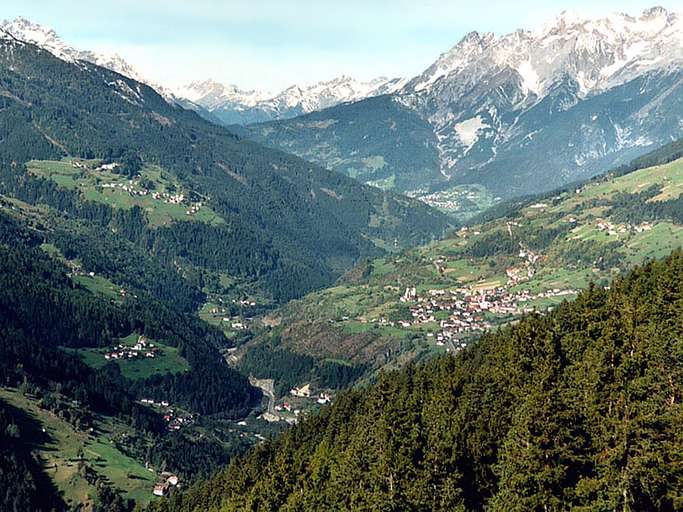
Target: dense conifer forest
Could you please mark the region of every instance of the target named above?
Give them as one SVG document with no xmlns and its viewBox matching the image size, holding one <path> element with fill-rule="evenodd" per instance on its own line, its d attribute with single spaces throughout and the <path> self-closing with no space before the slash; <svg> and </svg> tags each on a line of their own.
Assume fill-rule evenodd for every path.
<svg viewBox="0 0 683 512">
<path fill-rule="evenodd" d="M 132 428 L 138 434 L 127 443 L 132 455 L 158 465 L 181 469 L 186 476 L 205 474 L 229 460 L 232 452 L 205 440 L 190 440 L 181 433 L 168 434 L 162 415 L 139 403 L 142 397 L 171 401 L 199 414 L 225 418 L 243 417 L 260 401 L 260 392 L 250 386 L 246 377 L 229 368 L 218 350 L 226 341 L 222 333 L 201 321 L 197 316 L 174 308 L 172 299 L 166 304 L 141 290 L 119 301 L 108 300 L 75 283 L 67 274 L 69 269 L 51 257 L 41 247 L 45 234 L 38 229 L 30 229 L 17 219 L 0 212 L 0 327 L 0 382 L 38 401 L 40 408 L 65 420 L 77 431 L 86 432 L 94 426 L 99 415 L 115 419 Z M 115 340 L 133 332 L 155 338 L 176 349 L 190 367 L 188 371 L 132 380 L 125 378 L 116 364 L 110 363 L 97 370 L 88 366 L 72 350 L 84 347 L 112 346 Z M 14 510 L 61 510 L 57 502 L 28 505 L 23 499 L 34 500 L 29 487 L 43 476 L 40 463 L 29 447 L 40 442 L 41 434 L 35 424 L 21 415 L 22 422 L 13 420 L 21 411 L 5 413 L 0 431 L 16 441 L 9 445 L 6 481 L 10 481 L 5 502 L 19 503 Z M 109 486 L 98 486 L 100 504 L 119 503 L 124 511 L 130 509 Z M 149 451 L 142 438 L 153 440 L 153 449 Z M 97 483 L 97 477 L 88 473 L 84 476 Z M 235 444 L 234 450 L 245 449 Z"/>
<path fill-rule="evenodd" d="M 682 404 L 683 361 L 683 253 L 679 250 L 663 261 L 651 261 L 612 283 L 609 290 L 593 286 L 545 317 L 531 315 L 516 325 L 484 336 L 479 342 L 456 357 L 446 357 L 382 376 L 376 385 L 343 393 L 333 406 L 274 441 L 263 444 L 212 479 L 195 486 L 188 493 L 150 506 L 152 512 L 255 510 L 469 510 L 519 511 L 580 510 L 679 510 L 683 505 L 683 409 Z"/>
<path fill-rule="evenodd" d="M 112 366 L 99 374 L 92 372 L 76 357 L 66 353 L 61 349 L 110 345 L 113 339 L 137 332 L 153 338 L 160 338 L 177 347 L 195 371 L 152 378 L 148 381 L 123 385 L 136 396 L 146 392 L 154 396 L 165 396 L 203 414 L 221 413 L 231 415 L 245 414 L 259 395 L 249 386 L 245 378 L 229 368 L 216 349 L 222 342 L 223 335 L 194 316 L 179 313 L 150 297 L 139 295 L 116 305 L 74 285 L 63 268 L 38 247 L 40 237 L 23 228 L 12 219 L 0 214 L 0 252 L 3 263 L 0 273 L 0 325 L 4 333 L 0 363 L 4 385 L 16 385 L 26 378 L 43 382 L 60 382 L 64 390 L 72 388 L 72 394 L 88 402 L 127 414 L 134 410 L 143 410 L 115 392 L 122 387 L 114 382 L 121 379 Z M 102 386 L 98 379 L 112 380 L 110 385 Z"/>
</svg>

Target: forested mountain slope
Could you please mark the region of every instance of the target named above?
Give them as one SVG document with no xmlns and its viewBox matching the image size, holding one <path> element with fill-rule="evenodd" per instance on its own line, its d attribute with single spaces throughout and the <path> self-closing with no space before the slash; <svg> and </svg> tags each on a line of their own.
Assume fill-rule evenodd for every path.
<svg viewBox="0 0 683 512">
<path fill-rule="evenodd" d="M 7 461 L 18 468 L 3 476 L 19 491 L 32 488 L 18 483 L 26 474 L 47 475 L 64 499 L 50 505 L 56 509 L 76 505 L 95 510 L 129 510 L 129 499 L 149 502 L 156 480 L 171 470 L 185 484 L 210 472 L 257 440 L 256 433 L 276 430 L 257 426 L 247 432 L 234 426 L 258 407 L 261 396 L 244 375 L 229 367 L 223 354 L 232 346 L 223 317 L 209 326 L 198 314 L 216 307 L 210 301 L 225 302 L 224 315 L 238 325 L 258 306 L 266 308 L 329 283 L 363 256 L 380 254 L 441 235 L 450 222 L 445 216 L 409 199 L 383 193 L 286 154 L 260 147 L 169 103 L 149 87 L 86 61 L 57 59 L 49 52 L 0 32 L 0 322 L 0 400 L 29 417 L 16 445 L 31 452 L 35 464 L 24 469 L 25 452 L 8 455 Z M 49 509 L 26 493 L 7 494 L 14 507 Z"/>
<path fill-rule="evenodd" d="M 171 105 L 149 87 L 85 61 L 65 62 L 38 48 L 3 35 L 0 39 L 0 75 L 2 191 L 33 203 L 42 202 L 107 227 L 110 213 L 98 203 L 108 202 L 97 195 L 114 180 L 101 173 L 111 169 L 135 181 L 130 184 L 119 183 L 131 196 L 148 193 L 148 203 L 154 195 L 152 172 L 162 176 L 156 183 L 158 194 L 167 194 L 185 208 L 177 215 L 189 221 L 203 219 L 192 207 L 211 213 L 211 222 L 168 222 L 159 230 L 153 217 L 154 204 L 144 204 L 140 217 L 127 223 L 126 236 L 154 254 L 163 251 L 162 258 L 179 261 L 258 282 L 277 300 L 283 300 L 328 283 L 362 256 L 376 255 L 404 244 L 423 242 L 442 235 L 449 219 L 419 202 L 382 192 L 293 157 L 241 139 L 190 112 Z M 75 168 L 74 157 L 86 161 L 71 187 L 50 177 L 65 156 Z M 30 161 L 44 174 L 27 172 L 23 165 Z M 41 181 L 45 176 L 59 186 Z"/>
<path fill-rule="evenodd" d="M 279 148 L 381 188 L 405 191 L 420 190 L 426 191 L 444 180 L 438 169 L 437 139 L 429 123 L 412 110 L 396 101 L 389 94 L 353 103 L 340 105 L 307 114 L 288 121 L 277 120 L 243 128 L 239 131 L 261 142 Z"/>
<path fill-rule="evenodd" d="M 181 497 L 152 507 L 154 511 L 283 510 L 600 510 L 678 510 L 683 504 L 683 446 L 680 434 L 683 424 L 681 358 L 683 354 L 683 253 L 677 250 L 669 258 L 648 263 L 612 283 L 608 291 L 594 285 L 546 317 L 531 315 L 517 325 L 483 337 L 477 344 L 454 357 L 447 356 L 423 365 L 384 375 L 375 386 L 342 394 L 333 406 L 275 441 L 264 444 L 220 474 Z"/>
<path fill-rule="evenodd" d="M 228 342 L 222 332 L 197 318 L 195 306 L 200 291 L 183 278 L 160 269 L 154 259 L 137 252 L 131 242 L 119 241 L 122 254 L 106 256 L 112 242 L 108 235 L 89 233 L 89 240 L 104 252 L 91 251 L 69 220 L 15 201 L 0 200 L 0 401 L 13 397 L 13 406 L 21 411 L 17 434 L 16 451 L 8 453 L 8 471 L 3 478 L 18 494 L 7 494 L 19 511 L 28 509 L 22 490 L 31 488 L 29 479 L 22 485 L 25 471 L 32 473 L 31 481 L 57 482 L 61 493 L 77 504 L 89 497 L 107 510 L 107 503 L 118 500 L 120 486 L 141 488 L 146 502 L 149 498 L 156 473 L 146 472 L 145 464 L 159 473 L 161 467 L 181 473 L 186 481 L 212 470 L 245 444 L 224 434 L 219 442 L 212 436 L 195 436 L 190 426 L 179 432 L 169 428 L 168 408 L 195 422 L 198 418 L 237 419 L 245 416 L 260 403 L 260 394 L 245 377 L 229 367 L 220 352 Z M 81 271 L 81 263 L 93 268 L 104 262 L 126 277 L 118 287 L 101 275 Z M 36 426 L 48 422 L 59 417 L 59 436 Z M 126 473 L 115 468 L 124 459 L 130 474 L 146 475 L 138 482 L 126 479 Z M 34 510 L 61 510 L 61 504 L 39 502 Z M 75 460 L 78 440 L 90 448 L 81 448 L 90 458 Z M 78 462 L 79 472 L 66 480 L 62 475 Z M 159 404 L 166 403 L 166 407 L 145 405 L 145 400 Z M 64 257 L 59 246 L 73 259 Z M 139 275 L 146 271 L 159 274 Z"/>
</svg>

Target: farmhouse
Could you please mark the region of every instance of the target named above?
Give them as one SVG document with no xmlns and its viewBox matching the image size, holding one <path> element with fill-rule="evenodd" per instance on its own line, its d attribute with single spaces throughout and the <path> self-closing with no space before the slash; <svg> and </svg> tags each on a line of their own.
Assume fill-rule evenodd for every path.
<svg viewBox="0 0 683 512">
<path fill-rule="evenodd" d="M 153 490 L 153 495 L 164 497 L 168 489 L 168 485 L 165 483 L 159 483 L 157 484 L 156 484 Z"/>
<path fill-rule="evenodd" d="M 293 388 L 290 392 L 293 396 L 306 398 L 310 398 L 311 394 L 310 384 L 307 384 L 299 388 L 300 387 L 297 387 Z"/>
</svg>

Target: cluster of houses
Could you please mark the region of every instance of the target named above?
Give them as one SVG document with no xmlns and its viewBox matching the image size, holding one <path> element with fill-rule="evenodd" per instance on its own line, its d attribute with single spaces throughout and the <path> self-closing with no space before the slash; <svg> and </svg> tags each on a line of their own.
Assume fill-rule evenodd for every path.
<svg viewBox="0 0 683 512">
<path fill-rule="evenodd" d="M 332 400 L 332 396 L 325 392 L 313 393 L 310 384 L 306 384 L 299 387 L 295 387 L 290 390 L 290 396 L 297 398 L 302 398 L 316 401 L 314 402 L 320 405 L 324 405 L 331 404 Z M 295 424 L 298 417 L 302 414 L 302 410 L 295 407 L 295 405 L 286 400 L 280 405 L 274 405 L 274 411 L 279 412 L 287 412 L 293 414 L 295 418 L 283 418 L 290 423 Z M 279 421 L 282 417 L 275 415 L 270 415 L 267 418 L 264 414 L 264 419 L 271 421 Z"/>
<path fill-rule="evenodd" d="M 224 318 L 223 321 L 226 322 L 230 323 L 230 327 L 234 330 L 246 330 L 247 326 L 241 321 L 234 321 L 229 318 Z"/>
<path fill-rule="evenodd" d="M 194 416 L 190 414 L 183 415 L 178 413 L 172 409 L 169 409 L 164 416 L 164 420 L 166 421 L 167 425 L 167 430 L 172 431 L 177 431 L 184 427 L 188 426 L 193 424 L 195 420 Z"/>
<path fill-rule="evenodd" d="M 596 228 L 602 232 L 607 232 L 607 234 L 613 236 L 633 232 L 639 233 L 651 230 L 653 227 L 651 223 L 647 222 L 638 225 L 624 224 L 614 224 L 605 220 L 599 219 L 596 223 Z"/>
<path fill-rule="evenodd" d="M 155 485 L 153 491 L 153 495 L 162 497 L 168 494 L 168 493 L 171 488 L 179 486 L 179 480 L 178 476 L 167 472 L 161 474 L 162 480 Z"/>
<path fill-rule="evenodd" d="M 525 261 L 522 266 L 506 268 L 506 275 L 508 279 L 508 285 L 513 286 L 530 279 L 535 275 L 536 269 L 536 263 L 541 259 L 541 255 L 527 248 L 520 244 L 520 250 L 517 256 Z"/>
<path fill-rule="evenodd" d="M 245 322 L 237 317 L 233 318 L 226 316 L 228 313 L 227 309 L 223 307 L 216 306 L 209 309 L 207 312 L 215 318 L 219 318 L 223 322 L 229 324 L 230 328 L 234 330 L 246 330 L 247 326 Z"/>
<path fill-rule="evenodd" d="M 170 194 L 166 192 L 152 192 L 152 197 L 153 199 L 162 201 L 168 204 L 174 204 L 179 205 L 184 203 L 186 198 L 184 194 L 181 193 L 177 194 Z M 196 204 L 201 204 L 200 202 Z"/>
<path fill-rule="evenodd" d="M 145 188 L 136 188 L 133 180 L 129 180 L 128 183 L 104 183 L 100 185 L 104 189 L 118 189 L 131 195 L 144 196 L 149 195 L 149 191 Z"/>
<path fill-rule="evenodd" d="M 135 179 L 130 179 L 125 182 L 107 182 L 100 185 L 102 189 L 111 189 L 118 190 L 129 193 L 132 196 L 150 196 L 155 200 L 170 204 L 178 205 L 187 204 L 188 208 L 185 215 L 191 216 L 197 214 L 203 206 L 203 202 L 188 202 L 185 194 L 181 193 L 173 194 L 165 192 L 151 191 L 145 187 L 142 187 L 139 182 L 139 176 Z M 112 171 L 120 165 L 115 162 L 107 164 L 102 164 L 94 170 L 98 171 Z M 80 161 L 74 160 L 71 165 L 76 168 L 87 169 L 88 167 Z"/>
<path fill-rule="evenodd" d="M 132 359 L 140 357 L 144 357 L 152 359 L 158 357 L 159 351 L 154 343 L 150 343 L 145 336 L 139 336 L 137 342 L 132 346 L 120 344 L 117 344 L 111 352 L 107 352 L 104 356 L 106 360 L 119 360 Z"/>
<path fill-rule="evenodd" d="M 301 413 L 301 409 L 295 408 L 292 404 L 287 401 L 286 401 L 281 405 L 276 405 L 274 408 L 275 411 L 280 412 L 284 411 L 292 413 L 296 416 L 297 416 Z"/>
<path fill-rule="evenodd" d="M 441 193 L 433 193 L 428 195 L 420 197 L 420 200 L 433 207 L 439 209 L 449 211 L 455 211 L 460 208 L 461 202 L 458 197 L 457 199 L 451 196 L 445 196 Z"/>
<path fill-rule="evenodd" d="M 420 195 L 420 200 L 435 208 L 450 211 L 455 211 L 460 209 L 464 201 L 471 202 L 477 200 L 477 192 L 469 190 L 471 191 L 456 192 L 454 191 L 449 193 L 437 192 L 425 195 Z M 415 196 L 427 191 L 416 191 L 416 193 L 411 195 Z"/>
<path fill-rule="evenodd" d="M 187 211 L 186 210 L 186 215 L 191 216 L 197 214 L 200 210 L 202 206 L 202 202 L 198 202 L 194 203 L 191 203 Z"/>
<path fill-rule="evenodd" d="M 400 298 L 402 302 L 410 303 L 411 320 L 400 320 L 398 326 L 405 328 L 418 325 L 433 324 L 437 322 L 437 312 L 448 312 L 448 318 L 438 320 L 440 330 L 436 335 L 437 345 L 444 345 L 449 341 L 458 340 L 470 334 L 490 329 L 492 325 L 489 319 L 494 315 L 503 318 L 532 312 L 534 309 L 523 304 L 536 299 L 573 295 L 578 291 L 570 289 L 554 289 L 534 294 L 527 290 L 511 293 L 505 286 L 484 290 L 469 288 L 460 288 L 453 290 L 434 289 L 428 290 L 426 296 L 418 296 L 416 287 L 408 287 Z M 429 333 L 427 337 L 434 337 L 434 333 Z"/>
<path fill-rule="evenodd" d="M 179 430 L 183 427 L 191 425 L 195 422 L 195 415 L 183 413 L 177 411 L 171 407 L 169 402 L 164 400 L 157 402 L 152 399 L 146 399 L 144 398 L 139 401 L 144 405 L 147 405 L 163 409 L 164 416 L 163 417 L 167 425 L 167 430 L 171 431 L 175 431 Z"/>
<path fill-rule="evenodd" d="M 190 216 L 195 215 L 200 211 L 203 206 L 203 202 L 188 202 L 186 195 L 182 193 L 172 194 L 167 192 L 151 191 L 144 187 L 140 186 L 138 180 L 129 180 L 126 182 L 118 182 L 104 183 L 100 185 L 102 189 L 110 189 L 125 192 L 132 196 L 137 196 L 141 197 L 150 196 L 156 201 L 160 201 L 166 204 L 181 205 L 188 205 L 186 215 Z"/>
<path fill-rule="evenodd" d="M 186 196 L 182 193 L 173 194 L 166 192 L 150 191 L 149 189 L 140 186 L 138 180 L 128 180 L 128 182 L 118 182 L 104 183 L 100 185 L 102 189 L 116 189 L 128 193 L 132 196 L 138 196 L 142 197 L 150 195 L 155 200 L 160 201 L 166 204 L 170 204 L 179 205 L 186 204 Z M 186 213 L 189 215 L 194 215 L 203 207 L 201 202 L 195 203 L 189 203 L 189 208 Z"/>
<path fill-rule="evenodd" d="M 311 398 L 316 400 L 318 404 L 323 405 L 331 403 L 332 399 L 331 395 L 324 392 L 320 392 L 317 396 L 313 393 L 312 393 L 310 384 L 306 384 L 300 387 L 295 387 L 290 390 L 290 395 L 301 398 Z"/>
</svg>

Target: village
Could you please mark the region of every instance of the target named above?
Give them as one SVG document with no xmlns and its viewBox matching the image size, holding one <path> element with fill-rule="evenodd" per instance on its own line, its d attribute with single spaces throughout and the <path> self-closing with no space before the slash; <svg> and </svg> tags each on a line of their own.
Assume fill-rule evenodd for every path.
<svg viewBox="0 0 683 512">
<path fill-rule="evenodd" d="M 274 405 L 275 414 L 291 424 L 296 424 L 302 415 L 312 407 L 316 405 L 320 406 L 327 405 L 332 403 L 332 397 L 329 393 L 321 391 L 315 394 L 311 388 L 311 384 L 307 383 L 299 387 L 292 388 L 289 393 L 289 397 L 284 399 L 280 405 Z M 290 415 L 285 414 L 290 412 Z"/>
<path fill-rule="evenodd" d="M 400 320 L 397 325 L 403 328 L 438 323 L 440 331 L 427 333 L 427 337 L 436 339 L 436 344 L 441 347 L 449 342 L 457 342 L 475 333 L 480 333 L 493 328 L 492 316 L 504 319 L 533 312 L 536 309 L 526 304 L 534 300 L 574 295 L 578 291 L 570 289 L 552 289 L 535 294 L 525 290 L 511 293 L 507 287 L 497 287 L 484 290 L 468 287 L 451 290 L 429 289 L 424 297 L 418 295 L 415 287 L 408 287 L 399 301 L 410 304 L 411 320 Z M 444 319 L 436 320 L 439 312 L 445 312 L 449 315 Z M 458 344 L 448 348 L 458 349 Z"/>
<path fill-rule="evenodd" d="M 215 322 L 221 322 L 232 330 L 239 331 L 247 330 L 248 326 L 247 324 L 252 318 L 242 318 L 239 316 L 231 316 L 228 308 L 220 305 L 216 305 L 209 308 L 206 312 Z M 247 300 L 232 300 L 233 304 L 238 304 L 241 306 L 256 306 L 255 302 Z M 222 298 L 218 298 L 218 302 L 222 303 Z"/>
<path fill-rule="evenodd" d="M 313 408 L 331 404 L 333 399 L 332 395 L 328 392 L 321 390 L 314 392 L 310 383 L 295 387 L 290 390 L 288 396 L 276 403 L 274 384 L 273 379 L 258 379 L 250 377 L 250 383 L 254 386 L 260 388 L 268 399 L 267 409 L 258 417 L 261 419 L 270 423 L 284 421 L 289 424 L 293 425 L 297 424 L 301 417 Z"/>
<path fill-rule="evenodd" d="M 188 216 L 192 216 L 197 214 L 203 206 L 202 201 L 196 202 L 189 201 L 187 196 L 183 193 L 176 193 L 162 192 L 151 190 L 141 184 L 140 175 L 126 181 L 106 182 L 98 185 L 98 188 L 118 191 L 127 193 L 132 197 L 144 197 L 149 196 L 153 199 L 167 204 L 188 206 L 185 213 Z M 103 164 L 96 168 L 95 171 L 105 171 L 114 172 L 120 164 L 113 162 L 107 164 Z M 76 159 L 72 163 L 73 167 L 85 170 L 89 169 L 86 165 Z"/>
<path fill-rule="evenodd" d="M 100 185 L 102 189 L 110 189 L 117 190 L 128 193 L 131 196 L 137 196 L 142 197 L 149 196 L 154 200 L 163 202 L 164 204 L 183 205 L 187 205 L 186 215 L 191 216 L 196 215 L 203 206 L 203 202 L 192 202 L 188 201 L 186 196 L 182 193 L 173 194 L 166 192 L 151 191 L 140 185 L 138 180 L 128 180 L 128 183 L 104 183 Z"/>
<path fill-rule="evenodd" d="M 163 414 L 163 418 L 167 425 L 166 427 L 168 431 L 177 431 L 184 427 L 194 424 L 196 420 L 196 416 L 195 414 L 183 412 L 175 408 L 166 400 L 158 401 L 151 399 L 144 398 L 140 400 L 141 404 L 160 409 Z"/>
<path fill-rule="evenodd" d="M 439 331 L 426 333 L 428 338 L 435 338 L 437 346 L 448 345 L 447 350 L 457 351 L 467 345 L 462 341 L 474 334 L 490 330 L 496 323 L 536 311 L 530 304 L 537 300 L 576 295 L 577 290 L 555 288 L 533 294 L 527 288 L 511 292 L 512 288 L 532 278 L 536 272 L 536 265 L 543 257 L 520 243 L 518 256 L 522 261 L 522 265 L 506 268 L 507 284 L 485 288 L 478 286 L 459 287 L 451 290 L 434 288 L 427 290 L 426 294 L 419 296 L 415 286 L 407 287 L 399 301 L 409 304 L 411 320 L 402 319 L 396 323 L 402 328 L 410 328 L 414 326 L 428 326 L 438 323 Z M 438 258 L 433 262 L 438 271 L 443 275 L 446 269 L 446 259 Z M 506 228 L 510 234 L 517 224 L 509 221 Z"/>
<path fill-rule="evenodd" d="M 104 354 L 104 358 L 107 360 L 113 360 L 132 359 L 142 357 L 153 359 L 161 355 L 154 343 L 149 342 L 145 336 L 141 335 L 135 344 L 131 346 L 118 343 L 113 349 L 113 350 Z"/>
<path fill-rule="evenodd" d="M 652 230 L 653 227 L 651 223 L 647 222 L 638 225 L 634 225 L 626 223 L 615 224 L 611 222 L 602 219 L 596 220 L 596 226 L 599 231 L 604 232 L 611 236 L 614 236 L 620 234 L 633 233 L 631 232 L 640 233 Z"/>
</svg>

